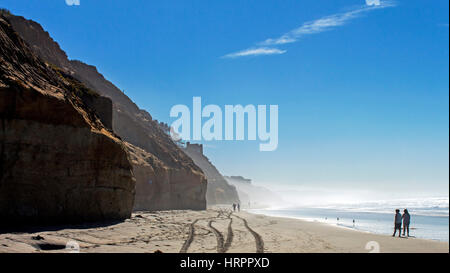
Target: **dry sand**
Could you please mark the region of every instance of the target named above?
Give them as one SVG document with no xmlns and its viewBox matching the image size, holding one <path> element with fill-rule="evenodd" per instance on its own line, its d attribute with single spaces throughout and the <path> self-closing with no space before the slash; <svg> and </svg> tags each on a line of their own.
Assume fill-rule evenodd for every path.
<svg viewBox="0 0 450 273">
<path fill-rule="evenodd" d="M 111 223 L 103 225 L 89 226 L 56 227 L 24 232 L 4 233 L 0 234 L 0 252 L 42 252 L 46 253 L 61 252 L 69 252 L 65 245 L 70 241 L 78 243 L 80 252 L 153 252 L 158 251 L 174 253 L 184 252 L 191 253 L 215 253 L 219 252 L 236 253 L 284 253 L 288 252 L 295 253 L 325 252 L 330 253 L 338 252 L 345 253 L 357 252 L 362 253 L 374 250 L 374 248 L 365 249 L 367 244 L 372 245 L 381 252 L 449 252 L 449 243 L 411 238 L 402 238 L 373 234 L 331 226 L 326 224 L 286 218 L 271 217 L 243 212 L 232 213 L 228 210 L 217 208 L 204 211 L 178 211 L 140 212 L 134 213 L 132 218 L 120 223 Z"/>
</svg>

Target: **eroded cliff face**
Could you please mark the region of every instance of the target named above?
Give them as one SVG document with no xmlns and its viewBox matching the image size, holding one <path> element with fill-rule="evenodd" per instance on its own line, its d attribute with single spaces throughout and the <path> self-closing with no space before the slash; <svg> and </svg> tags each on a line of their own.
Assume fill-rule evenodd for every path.
<svg viewBox="0 0 450 273">
<path fill-rule="evenodd" d="M 123 143 L 116 135 L 103 124 L 102 119 L 107 123 L 108 104 L 109 99 L 103 98 L 60 70 L 40 60 L 12 28 L 6 19 L 0 16 L 0 211 L 1 225 L 72 223 L 109 220 L 120 220 L 130 217 L 134 199 L 135 183 L 132 173 L 132 167 Z"/>
<path fill-rule="evenodd" d="M 143 182 L 136 185 L 136 198 L 135 209 L 140 210 L 162 210 L 169 207 L 173 209 L 182 209 L 188 207 L 192 209 L 200 210 L 205 208 L 206 204 L 205 193 L 206 195 L 206 188 L 197 186 L 197 177 L 203 175 L 201 173 L 187 169 L 183 170 L 175 170 L 167 166 L 152 154 L 138 147 L 132 145 L 128 143 L 128 148 L 134 168 L 134 174 L 137 180 Z M 202 183 L 206 183 L 206 180 Z"/>
<path fill-rule="evenodd" d="M 206 194 L 207 205 L 226 204 L 238 203 L 240 202 L 238 194 L 235 186 L 229 184 L 218 170 L 202 152 L 203 149 L 200 150 L 195 148 L 190 148 L 196 146 L 195 144 L 191 145 L 188 144 L 184 150 L 187 155 L 192 158 L 196 165 L 200 167 L 205 174 L 208 181 L 208 186 Z"/>
<path fill-rule="evenodd" d="M 88 87 L 111 99 L 113 104 L 112 113 L 112 127 L 115 133 L 131 145 L 127 145 L 127 149 L 133 159 L 132 164 L 136 179 L 136 192 L 135 205 L 136 209 L 206 209 L 206 204 L 205 196 L 200 194 L 206 192 L 207 184 L 206 179 L 201 169 L 176 145 L 172 141 L 169 136 L 160 129 L 157 121 L 153 120 L 149 113 L 140 109 L 120 90 L 100 74 L 95 67 L 78 61 L 68 60 L 67 55 L 42 27 L 37 23 L 22 17 L 9 15 L 8 18 L 14 28 L 30 46 L 34 52 L 47 61 L 60 67 L 68 74 L 79 80 Z M 150 156 L 155 161 L 146 161 Z M 144 152 L 136 152 L 135 148 L 138 148 Z"/>
</svg>

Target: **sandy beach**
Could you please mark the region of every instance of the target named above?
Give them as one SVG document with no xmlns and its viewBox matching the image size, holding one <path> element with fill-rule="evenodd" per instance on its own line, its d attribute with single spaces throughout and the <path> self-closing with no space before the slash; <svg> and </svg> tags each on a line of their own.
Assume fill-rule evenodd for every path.
<svg viewBox="0 0 450 273">
<path fill-rule="evenodd" d="M 0 234 L 0 252 L 45 253 L 69 252 L 65 245 L 79 245 L 79 251 L 90 253 L 144 252 L 151 253 L 157 251 L 169 253 L 286 253 L 363 253 L 378 250 L 383 253 L 402 252 L 449 252 L 449 243 L 412 238 L 402 238 L 373 234 L 332 226 L 326 224 L 286 218 L 272 217 L 241 212 L 232 213 L 228 210 L 215 208 L 204 211 L 191 211 L 187 210 L 179 211 L 143 212 L 134 213 L 132 218 L 123 222 L 100 225 L 43 228 L 25 232 L 4 233 Z"/>
</svg>

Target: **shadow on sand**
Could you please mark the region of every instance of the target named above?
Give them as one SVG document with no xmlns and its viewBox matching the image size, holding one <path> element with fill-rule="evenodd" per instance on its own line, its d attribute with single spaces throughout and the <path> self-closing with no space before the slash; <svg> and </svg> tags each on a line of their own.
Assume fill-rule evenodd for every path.
<svg viewBox="0 0 450 273">
<path fill-rule="evenodd" d="M 112 220 L 110 221 L 94 222 L 90 223 L 74 224 L 62 224 L 40 225 L 36 224 L 32 225 L 4 225 L 0 226 L 0 234 L 11 233 L 32 233 L 54 231 L 59 231 L 65 229 L 88 229 L 105 227 L 118 224 L 123 222 L 126 220 Z"/>
</svg>

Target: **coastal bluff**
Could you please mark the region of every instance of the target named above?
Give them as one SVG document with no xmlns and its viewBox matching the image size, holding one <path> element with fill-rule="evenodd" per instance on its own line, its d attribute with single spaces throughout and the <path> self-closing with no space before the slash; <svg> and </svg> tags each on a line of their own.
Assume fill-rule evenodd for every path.
<svg viewBox="0 0 450 273">
<path fill-rule="evenodd" d="M 109 127 L 111 108 L 111 100 L 101 96 L 58 68 L 40 59 L 19 36 L 14 30 L 6 18 L 0 16 L 0 208 L 1 226 L 64 224 L 81 223 L 99 221 L 122 220 L 131 217 L 135 193 L 135 181 L 132 174 L 132 167 L 123 143 L 120 139 Z"/>
<path fill-rule="evenodd" d="M 134 176 L 136 180 L 136 191 L 134 205 L 134 210 L 206 209 L 206 204 L 205 194 L 207 186 L 206 178 L 202 171 L 170 138 L 160 127 L 159 123 L 147 112 L 141 109 L 121 90 L 103 76 L 95 66 L 89 65 L 77 60 L 69 60 L 66 53 L 61 49 L 57 42 L 53 40 L 48 32 L 44 30 L 40 24 L 22 17 L 8 14 L 7 17 L 15 31 L 26 41 L 34 53 L 46 61 L 58 67 L 67 74 L 81 82 L 89 88 L 110 99 L 112 103 L 112 119 L 105 122 L 105 126 L 109 127 L 124 141 L 126 150 L 131 160 Z"/>
<path fill-rule="evenodd" d="M 224 177 L 227 182 L 235 187 L 242 203 L 249 206 L 253 208 L 259 208 L 276 206 L 287 205 L 286 201 L 283 200 L 281 196 L 265 187 L 259 186 L 253 183 L 251 179 L 248 179 L 241 176 L 226 176 Z"/>
<path fill-rule="evenodd" d="M 203 153 L 203 144 L 192 144 L 188 141 L 185 148 L 183 148 L 184 152 L 200 167 L 206 176 L 208 181 L 208 186 L 206 194 L 207 205 L 227 204 L 238 203 L 240 202 L 237 190 L 236 190 L 235 186 L 229 184 L 207 157 Z"/>
</svg>

